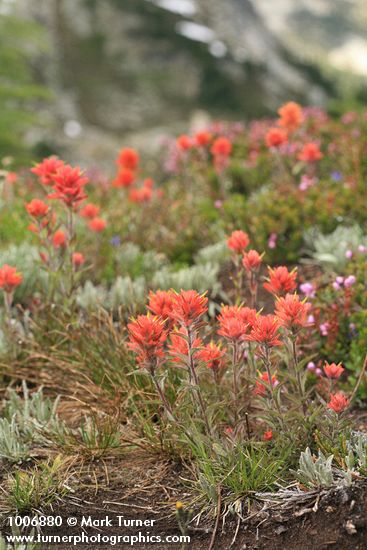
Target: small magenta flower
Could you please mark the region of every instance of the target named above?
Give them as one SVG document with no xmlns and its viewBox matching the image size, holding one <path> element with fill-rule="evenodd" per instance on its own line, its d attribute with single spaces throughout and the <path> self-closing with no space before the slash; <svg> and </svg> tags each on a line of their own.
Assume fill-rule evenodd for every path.
<svg viewBox="0 0 367 550">
<path fill-rule="evenodd" d="M 319 328 L 320 328 L 320 332 L 322 336 L 327 336 L 328 334 L 329 327 L 329 323 L 325 322 L 327 323 L 322 323 Z"/>
<path fill-rule="evenodd" d="M 340 290 L 341 288 L 340 284 L 336 281 L 335 280 L 332 284 L 333 289 L 336 291 Z"/>
<path fill-rule="evenodd" d="M 349 288 L 355 284 L 356 282 L 356 277 L 354 275 L 350 275 L 344 280 L 344 284 L 345 288 Z"/>
<path fill-rule="evenodd" d="M 353 251 L 349 249 L 345 252 L 345 256 L 347 259 L 351 259 L 353 256 Z"/>
<path fill-rule="evenodd" d="M 311 315 L 313 314 L 309 315 L 307 319 L 308 325 L 313 325 L 315 323 L 315 319 L 313 315 Z"/>
<path fill-rule="evenodd" d="M 306 282 L 300 285 L 300 290 L 306 297 L 310 298 L 314 298 L 315 296 L 315 288 L 313 284 L 308 282 Z"/>
<path fill-rule="evenodd" d="M 365 253 L 367 251 L 367 247 L 362 244 L 361 243 L 358 247 L 358 251 L 362 253 Z"/>
<path fill-rule="evenodd" d="M 308 362 L 307 366 L 307 370 L 311 371 L 315 371 L 316 367 L 315 363 L 311 361 L 309 362 Z"/>
<path fill-rule="evenodd" d="M 271 233 L 271 234 L 268 241 L 268 246 L 271 250 L 272 249 L 276 248 L 277 243 L 277 239 L 278 237 L 276 233 Z"/>
</svg>

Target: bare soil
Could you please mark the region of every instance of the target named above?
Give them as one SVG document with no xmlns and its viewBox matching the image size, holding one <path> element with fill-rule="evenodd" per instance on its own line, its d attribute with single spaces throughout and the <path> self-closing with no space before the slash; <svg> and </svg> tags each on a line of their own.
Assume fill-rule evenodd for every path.
<svg viewBox="0 0 367 550">
<path fill-rule="evenodd" d="M 175 501 L 189 502 L 190 493 L 180 476 L 184 474 L 171 464 L 153 457 L 136 456 L 128 459 L 116 459 L 108 463 L 101 461 L 86 469 L 79 479 L 79 487 L 52 507 L 52 516 L 61 515 L 64 519 L 62 528 L 43 529 L 43 534 L 62 535 L 80 535 L 82 530 L 89 535 L 137 535 L 139 531 L 145 536 L 155 536 L 180 535 L 180 530 L 175 515 Z M 316 549 L 359 550 L 367 549 L 367 480 L 358 480 L 352 487 L 319 492 L 311 492 L 303 498 L 289 506 L 254 500 L 249 515 L 242 521 L 235 517 L 227 515 L 225 523 L 221 518 L 215 531 L 215 517 L 188 527 L 187 533 L 192 539 L 184 548 L 201 550 L 208 549 L 224 550 L 228 549 L 285 550 L 312 550 Z M 114 548 L 155 549 L 160 550 L 183 548 L 181 544 L 152 544 L 141 542 L 133 545 L 117 544 Z M 123 516 L 127 520 L 154 520 L 153 526 L 119 526 L 117 516 Z M 108 516 L 113 526 L 100 525 L 81 527 L 82 517 L 90 516 L 97 524 Z M 112 547 L 103 543 L 80 545 L 87 549 Z M 66 520 L 71 517 L 77 518 L 77 526 L 67 527 Z M 56 545 L 61 549 L 76 548 L 71 545 Z"/>
</svg>

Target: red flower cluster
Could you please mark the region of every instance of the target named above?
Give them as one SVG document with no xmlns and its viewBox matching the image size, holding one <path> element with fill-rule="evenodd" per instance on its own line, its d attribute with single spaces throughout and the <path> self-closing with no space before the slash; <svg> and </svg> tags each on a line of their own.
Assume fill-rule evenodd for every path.
<svg viewBox="0 0 367 550">
<path fill-rule="evenodd" d="M 9 293 L 13 292 L 16 287 L 20 285 L 23 279 L 21 273 L 17 272 L 16 268 L 5 263 L 0 269 L 0 288 L 4 290 L 4 292 Z"/>
<path fill-rule="evenodd" d="M 280 266 L 273 269 L 268 267 L 269 277 L 268 281 L 263 284 L 264 288 L 271 293 L 276 295 L 280 295 L 284 294 L 289 293 L 296 289 L 297 285 L 296 281 L 297 273 L 296 268 L 290 272 L 288 270 L 285 266 Z"/>
<path fill-rule="evenodd" d="M 208 298 L 204 294 L 200 294 L 194 290 L 181 290 L 181 293 L 174 293 L 173 307 L 171 317 L 174 321 L 186 327 L 189 327 L 198 321 L 207 311 Z"/>
<path fill-rule="evenodd" d="M 145 179 L 141 187 L 133 187 L 137 179 L 139 164 L 139 155 L 133 148 L 126 148 L 122 149 L 116 162 L 118 167 L 118 171 L 116 176 L 112 183 L 112 187 L 123 188 L 129 188 L 130 190 L 128 195 L 129 201 L 140 204 L 149 202 L 153 196 L 153 180 L 150 178 Z"/>
<path fill-rule="evenodd" d="M 273 439 L 273 432 L 271 430 L 267 430 L 269 431 L 264 432 L 263 436 L 263 440 L 265 441 L 269 441 Z"/>
<path fill-rule="evenodd" d="M 54 177 L 60 169 L 64 166 L 64 162 L 53 155 L 52 157 L 46 158 L 40 163 L 31 169 L 31 172 L 39 177 L 42 184 L 47 186 L 50 185 L 54 185 Z"/>
<path fill-rule="evenodd" d="M 159 358 L 163 357 L 163 345 L 167 337 L 167 333 L 164 326 L 164 321 L 158 317 L 154 317 L 149 315 L 139 315 L 138 317 L 128 324 L 129 338 L 128 347 L 137 354 L 137 360 L 139 364 L 152 367 L 152 362 L 156 362 Z"/>
<path fill-rule="evenodd" d="M 199 147 L 207 147 L 212 140 L 212 136 L 213 137 L 211 133 L 207 131 L 200 131 L 195 134 L 194 138 L 196 143 Z"/>
<path fill-rule="evenodd" d="M 249 341 L 252 341 L 264 347 L 269 348 L 283 345 L 280 339 L 279 328 L 279 322 L 277 318 L 273 315 L 269 314 L 270 315 L 257 315 L 255 322 L 252 326 L 250 334 L 245 338 Z"/>
<path fill-rule="evenodd" d="M 338 379 L 343 373 L 345 369 L 344 369 L 340 363 L 338 364 L 325 362 L 325 364 L 323 368 L 325 375 L 330 379 Z"/>
<path fill-rule="evenodd" d="M 49 206 L 41 200 L 39 199 L 32 199 L 31 202 L 26 205 L 27 212 L 33 217 L 36 218 L 43 218 L 47 214 L 49 210 Z"/>
<path fill-rule="evenodd" d="M 239 254 L 243 253 L 245 249 L 248 245 L 250 242 L 250 240 L 247 234 L 241 230 L 237 230 L 232 232 L 231 236 L 228 238 L 227 243 L 228 248 Z"/>
<path fill-rule="evenodd" d="M 115 187 L 130 187 L 134 182 L 136 178 L 136 173 L 138 169 L 139 163 L 139 156 L 136 150 L 131 148 L 123 148 L 120 152 L 116 162 L 118 167 L 117 177 L 113 180 L 112 185 Z"/>
<path fill-rule="evenodd" d="M 53 176 L 53 184 L 54 193 L 50 194 L 48 198 L 58 199 L 64 202 L 66 206 L 76 208 L 86 197 L 84 190 L 84 186 L 89 182 L 88 178 L 83 175 L 79 167 L 74 168 L 69 165 L 62 165 Z"/>
<path fill-rule="evenodd" d="M 208 368 L 213 370 L 213 371 L 217 372 L 224 368 L 225 364 L 225 357 L 226 349 L 221 349 L 219 345 L 215 344 L 214 342 L 210 342 L 210 343 L 204 346 L 203 349 L 197 352 L 197 359 L 205 363 Z"/>
<path fill-rule="evenodd" d="M 88 219 L 92 219 L 98 216 L 100 212 L 100 207 L 94 204 L 90 203 L 88 203 L 79 211 L 80 216 Z"/>
<path fill-rule="evenodd" d="M 131 189 L 129 196 L 129 201 L 137 203 L 145 203 L 150 201 L 153 195 L 153 191 L 152 187 L 154 182 L 149 178 L 144 180 L 142 187 L 138 188 Z"/>
<path fill-rule="evenodd" d="M 84 256 L 83 254 L 78 252 L 74 252 L 72 256 L 72 260 L 73 264 L 77 267 L 79 267 L 84 264 L 85 260 Z"/>
<path fill-rule="evenodd" d="M 97 232 L 102 232 L 106 227 L 107 224 L 105 220 L 99 217 L 95 217 L 88 223 L 88 227 L 93 231 L 99 233 Z"/>
<path fill-rule="evenodd" d="M 260 380 L 256 380 L 255 385 L 254 393 L 263 397 L 265 397 L 267 393 L 268 390 L 267 385 L 272 387 L 270 388 L 272 388 L 276 387 L 279 383 L 275 375 L 272 375 L 270 379 L 269 376 L 267 372 L 266 372 L 262 374 L 261 373 Z"/>
<path fill-rule="evenodd" d="M 265 137 L 265 142 L 268 148 L 269 147 L 278 147 L 288 142 L 288 136 L 285 130 L 278 128 L 274 127 L 269 129 Z"/>
<path fill-rule="evenodd" d="M 174 301 L 175 295 L 173 291 L 163 291 L 159 290 L 153 294 L 152 290 L 149 294 L 148 308 L 154 315 L 162 317 L 163 320 L 171 319 L 174 305 Z"/>
<path fill-rule="evenodd" d="M 54 191 L 47 195 L 49 199 L 56 199 L 68 207 L 71 218 L 76 213 L 89 220 L 89 228 L 94 231 L 102 231 L 107 223 L 98 216 L 100 208 L 90 202 L 80 209 L 81 203 L 87 198 L 84 189 L 89 180 L 82 172 L 79 167 L 73 167 L 54 157 L 45 159 L 30 170 L 37 175 L 43 185 L 52 187 Z M 74 225 L 70 218 L 57 220 L 56 212 L 47 203 L 40 199 L 34 198 L 25 206 L 28 213 L 35 222 L 30 224 L 29 229 L 38 235 L 42 247 L 49 249 L 50 243 L 56 250 L 62 250 L 73 242 L 75 237 Z M 66 265 L 77 267 L 84 263 L 84 257 L 79 253 L 74 253 L 71 249 L 70 262 Z M 40 256 L 44 264 L 51 265 L 49 252 L 40 251 Z"/>
<path fill-rule="evenodd" d="M 169 352 L 175 362 L 183 361 L 181 355 L 187 355 L 188 347 L 189 328 L 193 327 L 207 311 L 207 298 L 193 290 L 181 290 L 180 294 L 173 291 L 159 291 L 150 293 L 148 308 L 155 316 L 148 315 L 139 317 L 128 325 L 130 339 L 129 348 L 138 354 L 138 363 L 151 366 L 153 360 L 162 356 L 163 350 L 163 343 L 166 339 L 169 331 L 176 322 L 180 326 L 170 336 Z M 194 348 L 199 347 L 203 344 L 200 339 L 195 338 L 191 343 Z"/>
<path fill-rule="evenodd" d="M 170 344 L 168 344 L 168 352 L 171 357 L 171 360 L 177 363 L 182 363 L 184 359 L 188 354 L 189 350 L 188 341 L 188 333 L 186 328 L 182 326 L 179 330 L 172 332 L 170 336 Z M 202 342 L 200 338 L 195 338 L 192 345 L 194 349 L 202 347 Z M 198 351 L 194 353 L 195 359 L 198 355 Z"/>
<path fill-rule="evenodd" d="M 231 142 L 227 138 L 222 136 L 215 139 L 212 145 L 211 150 L 212 155 L 216 157 L 226 157 L 230 156 L 233 147 Z"/>
<path fill-rule="evenodd" d="M 229 162 L 229 158 L 232 152 L 233 147 L 231 142 L 225 137 L 221 136 L 216 138 L 213 143 L 210 150 L 213 156 L 213 163 L 218 173 L 219 172 L 226 168 Z"/>
<path fill-rule="evenodd" d="M 60 229 L 56 231 L 53 236 L 52 241 L 54 247 L 57 248 L 66 246 L 67 239 L 66 236 L 65 232 L 62 230 Z"/>
<path fill-rule="evenodd" d="M 244 253 L 242 261 L 242 263 L 247 272 L 257 272 L 262 262 L 262 255 L 261 255 L 255 250 L 250 250 L 249 252 L 245 253 Z"/>
<path fill-rule="evenodd" d="M 256 320 L 256 310 L 247 307 L 237 306 L 223 306 L 220 314 L 218 317 L 219 327 L 218 334 L 232 341 L 240 341 L 244 340 L 246 335 L 248 335 Z"/>
<path fill-rule="evenodd" d="M 306 143 L 303 147 L 301 152 L 299 153 L 298 158 L 300 160 L 308 163 L 313 162 L 315 162 L 323 158 L 323 154 L 320 150 L 318 144 L 311 142 L 310 143 Z"/>
<path fill-rule="evenodd" d="M 279 117 L 280 115 L 279 122 L 280 126 L 286 128 L 289 132 L 297 130 L 300 127 L 304 120 L 304 116 L 300 105 L 294 102 L 288 102 L 281 107 L 278 111 Z"/>
<path fill-rule="evenodd" d="M 118 156 L 117 162 L 118 166 L 132 170 L 137 170 L 139 163 L 139 156 L 136 150 L 132 148 L 123 148 L 120 152 Z"/>
<path fill-rule="evenodd" d="M 303 327 L 306 327 L 308 323 L 307 320 L 308 315 L 311 305 L 300 300 L 299 296 L 295 294 L 287 294 L 285 297 L 277 298 L 275 309 L 275 315 L 280 325 L 288 329 L 293 331 Z"/>
<path fill-rule="evenodd" d="M 349 401 L 342 392 L 338 392 L 332 395 L 331 394 L 329 404 L 328 402 L 327 407 L 337 413 L 341 413 L 342 412 L 348 408 L 350 403 Z"/>
<path fill-rule="evenodd" d="M 188 150 L 192 148 L 194 144 L 193 140 L 190 137 L 190 136 L 183 134 L 184 135 L 180 135 L 177 139 L 177 144 L 180 149 L 184 150 Z"/>
</svg>

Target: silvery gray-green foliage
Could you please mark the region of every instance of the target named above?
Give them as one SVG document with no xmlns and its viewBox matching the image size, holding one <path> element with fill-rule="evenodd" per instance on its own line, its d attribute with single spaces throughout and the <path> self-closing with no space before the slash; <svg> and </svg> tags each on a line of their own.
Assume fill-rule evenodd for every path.
<svg viewBox="0 0 367 550">
<path fill-rule="evenodd" d="M 58 406 L 59 398 L 52 400 L 44 396 L 42 386 L 30 396 L 26 383 L 23 381 L 23 397 L 20 397 L 13 389 L 9 389 L 7 402 L 5 408 L 5 419 L 15 419 L 17 426 L 22 437 L 26 441 L 43 441 L 49 432 L 53 434 L 62 432 L 64 428 L 64 424 L 59 419 L 56 411 Z"/>
<path fill-rule="evenodd" d="M 184 268 L 177 271 L 172 271 L 168 269 L 162 270 L 156 273 L 152 281 L 152 286 L 155 288 L 165 290 L 172 288 L 178 291 L 182 289 L 185 290 L 194 289 L 199 292 L 203 292 L 209 289 L 215 294 L 219 293 L 221 289 L 221 286 L 218 280 L 219 269 L 219 265 L 215 265 L 208 263 L 200 265 Z"/>
<path fill-rule="evenodd" d="M 167 258 L 162 254 L 152 251 L 143 252 L 136 244 L 130 243 L 125 243 L 116 249 L 115 256 L 115 260 L 117 264 L 121 269 L 123 273 L 132 277 L 136 276 L 136 274 L 144 274 L 146 277 L 160 269 L 167 264 Z"/>
<path fill-rule="evenodd" d="M 356 253 L 359 245 L 367 246 L 367 236 L 363 234 L 362 229 L 357 225 L 349 227 L 338 226 L 333 232 L 327 235 L 322 234 L 318 229 L 312 229 L 306 232 L 304 238 L 306 244 L 310 251 L 311 258 L 325 267 L 333 269 L 338 268 L 342 268 L 347 262 L 346 254 L 347 250 L 351 250 Z"/>
<path fill-rule="evenodd" d="M 196 256 L 196 265 L 176 270 L 167 264 L 164 256 L 151 252 L 142 253 L 136 245 L 129 243 L 122 247 L 117 257 L 122 264 L 121 268 L 132 273 L 135 269 L 140 273 L 143 265 L 143 275 L 134 278 L 131 273 L 124 277 L 118 277 L 108 291 L 102 286 L 95 286 L 91 281 L 87 281 L 84 286 L 79 288 L 77 294 L 77 302 L 84 310 L 92 310 L 102 306 L 114 310 L 123 307 L 133 311 L 146 303 L 146 298 L 149 290 L 167 290 L 172 288 L 178 291 L 192 289 L 202 292 L 209 290 L 210 294 L 226 301 L 226 296 L 219 280 L 220 265 L 227 259 L 228 255 L 226 244 L 222 242 L 202 249 Z M 209 302 L 209 315 L 215 315 L 215 302 Z"/>
<path fill-rule="evenodd" d="M 333 485 L 350 485 L 352 481 L 351 472 L 350 470 L 344 471 L 337 468 L 333 467 L 333 455 L 326 457 L 320 450 L 317 458 L 313 456 L 309 448 L 307 448 L 305 452 L 302 452 L 299 461 L 299 468 L 297 472 L 297 475 L 299 479 L 305 486 L 318 488 L 321 487 L 327 488 Z"/>
<path fill-rule="evenodd" d="M 230 259 L 230 251 L 225 240 L 203 248 L 196 254 L 195 259 L 195 264 L 205 264 L 209 263 L 214 264 L 223 264 Z"/>
<path fill-rule="evenodd" d="M 6 418 L 0 418 L 0 457 L 13 462 L 20 462 L 29 457 L 29 447 L 22 439 L 15 416 L 10 419 Z"/>
<path fill-rule="evenodd" d="M 16 266 L 18 271 L 22 273 L 23 278 L 22 284 L 15 290 L 15 298 L 17 301 L 21 301 L 33 295 L 35 291 L 47 287 L 47 274 L 39 266 L 39 253 L 37 248 L 26 243 L 23 243 L 19 245 L 11 244 L 5 249 L 0 250 L 0 265 L 6 264 Z"/>
<path fill-rule="evenodd" d="M 361 472 L 363 475 L 367 475 L 367 433 L 356 431 L 358 432 L 352 432 L 350 440 L 347 443 L 348 454 L 345 458 L 345 462 L 349 470 Z"/>
<path fill-rule="evenodd" d="M 89 311 L 105 306 L 107 298 L 107 291 L 104 287 L 100 286 L 96 286 L 90 281 L 86 281 L 85 285 L 78 288 L 77 293 L 76 300 L 78 305 L 84 310 Z"/>
<path fill-rule="evenodd" d="M 106 302 L 106 306 L 111 309 L 116 309 L 121 306 L 128 308 L 134 305 L 142 305 L 146 302 L 147 288 L 146 282 L 144 277 L 139 277 L 133 280 L 129 276 L 125 277 L 118 277 L 112 286 L 108 294 Z"/>
</svg>

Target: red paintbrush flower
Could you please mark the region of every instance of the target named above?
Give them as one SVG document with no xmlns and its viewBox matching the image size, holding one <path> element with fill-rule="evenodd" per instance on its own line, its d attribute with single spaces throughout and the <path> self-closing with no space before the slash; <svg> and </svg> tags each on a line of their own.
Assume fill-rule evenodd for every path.
<svg viewBox="0 0 367 550">
<path fill-rule="evenodd" d="M 138 317 L 128 324 L 129 339 L 128 348 L 137 354 L 137 362 L 142 365 L 154 368 L 156 361 L 163 356 L 163 345 L 167 337 L 167 333 L 164 326 L 164 321 L 158 317 L 154 317 L 149 315 L 139 315 Z"/>
<path fill-rule="evenodd" d="M 304 116 L 300 105 L 294 102 L 288 102 L 278 109 L 278 113 L 280 117 L 279 122 L 280 125 L 285 128 L 289 131 L 293 131 L 297 130 L 304 120 Z"/>
<path fill-rule="evenodd" d="M 83 175 L 79 167 L 74 168 L 69 165 L 63 165 L 53 177 L 54 185 L 54 192 L 48 197 L 58 199 L 64 202 L 68 207 L 72 207 L 76 206 L 86 198 L 86 195 L 84 191 L 84 186 L 89 182 L 88 178 Z"/>
<path fill-rule="evenodd" d="M 112 182 L 112 186 L 118 188 L 122 187 L 126 188 L 131 186 L 134 182 L 135 178 L 135 173 L 131 170 L 127 168 L 121 168 L 118 173 L 116 177 Z"/>
<path fill-rule="evenodd" d="M 54 177 L 60 168 L 64 167 L 64 162 L 53 155 L 52 157 L 46 158 L 40 163 L 38 163 L 35 167 L 31 168 L 31 172 L 37 175 L 40 179 L 42 184 L 47 185 L 54 185 Z"/>
<path fill-rule="evenodd" d="M 225 365 L 225 358 L 226 348 L 222 349 L 212 341 L 201 350 L 197 354 L 197 359 L 205 363 L 207 367 L 217 372 L 222 369 Z"/>
<path fill-rule="evenodd" d="M 350 403 L 349 401 L 342 392 L 338 392 L 335 394 L 331 394 L 329 404 L 328 402 L 327 407 L 337 413 L 341 413 L 342 412 L 349 407 Z"/>
<path fill-rule="evenodd" d="M 296 281 L 297 273 L 296 269 L 292 270 L 290 273 L 285 266 L 280 266 L 273 269 L 268 267 L 269 277 L 268 281 L 263 284 L 264 288 L 273 294 L 278 295 L 285 294 L 291 292 L 296 289 L 297 285 Z"/>
<path fill-rule="evenodd" d="M 100 212 L 100 207 L 92 203 L 88 203 L 79 211 L 80 216 L 85 218 L 92 219 L 98 216 Z"/>
<path fill-rule="evenodd" d="M 134 170 L 138 167 L 139 161 L 139 156 L 136 150 L 132 148 L 123 148 L 120 152 L 117 160 L 117 164 L 124 168 L 135 171 Z"/>
<path fill-rule="evenodd" d="M 274 127 L 269 129 L 265 137 L 265 142 L 268 148 L 269 147 L 278 147 L 288 142 L 288 137 L 287 133 L 283 129 Z"/>
<path fill-rule="evenodd" d="M 275 375 L 271 375 L 271 381 L 267 372 L 266 372 L 262 374 L 261 373 L 260 380 L 256 380 L 255 386 L 254 393 L 263 397 L 266 396 L 268 390 L 267 383 L 272 388 L 276 387 L 279 383 Z M 266 384 L 262 383 L 265 382 Z"/>
<path fill-rule="evenodd" d="M 170 334 L 170 342 L 168 345 L 168 351 L 172 361 L 179 363 L 183 363 L 184 361 L 182 356 L 187 356 L 189 350 L 187 338 L 188 337 L 188 333 L 186 328 L 182 326 L 180 329 L 175 331 Z M 202 342 L 200 338 L 195 338 L 192 344 L 192 348 L 199 348 L 202 346 Z M 194 353 L 194 358 L 198 357 L 197 356 L 197 352 Z"/>
<path fill-rule="evenodd" d="M 52 242 L 54 247 L 57 248 L 66 246 L 66 236 L 65 232 L 61 230 L 57 230 L 54 234 L 52 238 Z"/>
<path fill-rule="evenodd" d="M 228 248 L 239 254 L 244 252 L 245 248 L 247 247 L 250 242 L 250 240 L 247 234 L 241 230 L 237 230 L 232 232 L 231 236 L 227 239 L 227 244 Z"/>
<path fill-rule="evenodd" d="M 188 136 L 186 135 L 182 135 L 177 138 L 176 142 L 179 148 L 183 150 L 188 150 L 192 148 L 194 144 L 193 140 Z"/>
<path fill-rule="evenodd" d="M 275 313 L 280 325 L 290 330 L 294 330 L 298 328 L 307 326 L 308 322 L 308 316 L 311 305 L 300 300 L 298 295 L 294 294 L 288 294 L 283 298 L 277 298 L 275 309 Z"/>
<path fill-rule="evenodd" d="M 90 229 L 95 232 L 101 232 L 105 229 L 107 224 L 105 220 L 101 218 L 97 217 L 93 219 L 88 223 L 89 230 Z"/>
<path fill-rule="evenodd" d="M 223 157 L 227 157 L 231 154 L 232 150 L 232 144 L 227 138 L 223 137 L 218 137 L 213 143 L 211 149 L 211 153 L 215 156 Z"/>
<path fill-rule="evenodd" d="M 325 375 L 330 379 L 338 379 L 343 373 L 345 369 L 344 369 L 340 363 L 338 364 L 325 362 L 325 364 L 323 368 Z"/>
<path fill-rule="evenodd" d="M 22 274 L 18 272 L 16 268 L 5 263 L 0 269 L 0 288 L 4 290 L 5 292 L 10 293 L 18 286 L 20 285 L 23 279 Z"/>
<path fill-rule="evenodd" d="M 244 253 L 242 261 L 242 263 L 245 268 L 247 272 L 257 272 L 262 262 L 262 255 L 261 255 L 255 250 L 250 250 L 249 252 L 245 253 Z"/>
<path fill-rule="evenodd" d="M 149 302 L 147 307 L 154 315 L 162 317 L 162 319 L 166 320 L 172 316 L 172 312 L 174 305 L 174 299 L 175 295 L 172 290 L 166 291 L 159 290 L 155 292 L 150 291 L 149 296 Z"/>
<path fill-rule="evenodd" d="M 279 338 L 279 323 L 275 316 L 270 314 L 268 315 L 258 315 L 252 327 L 250 334 L 246 336 L 246 340 L 255 342 L 259 344 L 268 348 L 283 345 Z"/>
<path fill-rule="evenodd" d="M 32 199 L 31 202 L 26 205 L 27 212 L 33 217 L 37 218 L 41 218 L 45 216 L 48 212 L 49 210 L 49 206 L 41 200 L 39 199 Z"/>
<path fill-rule="evenodd" d="M 237 306 L 223 306 L 218 317 L 220 327 L 218 331 L 218 334 L 223 336 L 228 339 L 233 341 L 238 340 L 243 340 L 246 334 L 250 332 L 252 325 L 256 319 L 256 310 L 247 307 Z"/>
<path fill-rule="evenodd" d="M 203 294 L 200 295 L 196 290 L 181 290 L 180 294 L 174 293 L 174 302 L 171 317 L 180 324 L 188 327 L 199 320 L 207 311 L 208 298 Z"/>
<path fill-rule="evenodd" d="M 263 436 L 263 440 L 265 441 L 269 441 L 273 439 L 273 432 L 271 430 L 267 430 L 269 431 L 264 432 Z"/>
<path fill-rule="evenodd" d="M 195 141 L 198 146 L 203 147 L 207 146 L 210 143 L 212 139 L 212 135 L 210 132 L 206 131 L 200 131 L 195 134 Z"/>
<path fill-rule="evenodd" d="M 303 147 L 302 151 L 298 154 L 298 159 L 305 162 L 314 162 L 319 160 L 323 158 L 323 154 L 320 150 L 318 144 L 311 142 L 310 143 L 306 143 Z"/>
<path fill-rule="evenodd" d="M 83 254 L 78 252 L 74 252 L 72 256 L 72 262 L 75 267 L 79 267 L 84 264 L 85 260 L 84 256 Z"/>
<path fill-rule="evenodd" d="M 131 202 L 138 203 L 143 203 L 148 202 L 151 200 L 153 193 L 152 189 L 146 186 L 144 186 L 138 189 L 132 189 L 129 194 L 129 199 Z"/>
</svg>

